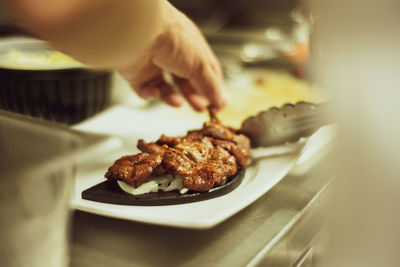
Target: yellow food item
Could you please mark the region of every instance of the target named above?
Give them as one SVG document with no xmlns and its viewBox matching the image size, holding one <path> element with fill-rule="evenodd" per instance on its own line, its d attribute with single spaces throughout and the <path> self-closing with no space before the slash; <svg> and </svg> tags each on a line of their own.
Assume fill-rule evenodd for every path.
<svg viewBox="0 0 400 267">
<path fill-rule="evenodd" d="M 39 53 L 35 52 L 23 51 L 15 49 L 11 49 L 0 58 L 0 65 L 4 67 L 16 69 L 56 69 L 67 68 L 82 67 L 83 64 L 68 56 L 58 51 L 48 51 Z"/>
<path fill-rule="evenodd" d="M 282 71 L 274 71 L 266 70 L 251 76 L 248 88 L 243 88 L 239 83 L 236 87 L 233 83 L 229 88 L 231 99 L 227 106 L 218 113 L 220 120 L 229 125 L 236 127 L 240 127 L 242 121 L 248 117 L 256 114 L 261 111 L 266 110 L 272 107 L 279 107 L 287 103 L 295 103 L 302 101 L 317 103 L 325 101 L 327 98 L 323 90 L 314 87 L 307 81 L 297 78 L 290 74 Z"/>
<path fill-rule="evenodd" d="M 293 76 L 287 72 L 274 70 L 260 70 L 246 73 L 237 78 L 226 82 L 226 86 L 230 96 L 230 100 L 225 108 L 224 108 L 217 114 L 219 118 L 224 124 L 239 128 L 243 120 L 250 116 L 255 115 L 261 111 L 267 110 L 272 107 L 280 107 L 287 103 L 296 103 L 301 101 L 305 101 L 314 103 L 318 103 L 328 100 L 324 91 L 311 85 L 311 83 Z M 195 120 L 204 121 L 208 118 L 207 112 L 197 113 L 186 104 L 185 106 L 172 112 L 172 116 L 188 118 Z"/>
</svg>

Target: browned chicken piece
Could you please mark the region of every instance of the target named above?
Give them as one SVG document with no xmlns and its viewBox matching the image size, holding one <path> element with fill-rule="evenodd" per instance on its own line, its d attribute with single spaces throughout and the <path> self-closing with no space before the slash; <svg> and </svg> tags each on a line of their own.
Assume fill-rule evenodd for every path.
<svg viewBox="0 0 400 267">
<path fill-rule="evenodd" d="M 235 132 L 231 129 L 221 124 L 216 115 L 216 110 L 210 107 L 209 112 L 210 118 L 210 122 L 205 122 L 203 125 L 202 133 L 207 136 L 214 137 L 212 138 L 227 140 L 231 140 L 234 138 Z"/>
<path fill-rule="evenodd" d="M 234 133 L 229 129 L 218 123 L 209 122 L 205 122 L 203 128 L 203 134 L 217 139 L 228 140 L 230 141 L 234 139 L 235 133 Z"/>
<path fill-rule="evenodd" d="M 173 148 L 167 148 L 167 149 L 164 155 L 162 163 L 162 167 L 170 174 L 174 176 L 177 175 L 187 176 L 192 174 L 194 170 L 195 166 L 195 163 L 188 158 L 183 151 Z"/>
<path fill-rule="evenodd" d="M 189 131 L 186 137 L 185 137 L 187 141 L 192 141 L 201 140 L 204 136 L 203 129 L 199 130 L 197 130 Z"/>
<path fill-rule="evenodd" d="M 215 183 L 215 181 L 207 178 L 207 173 L 205 172 L 197 172 L 196 174 L 189 176 L 187 176 L 183 177 L 183 186 L 190 189 L 191 190 L 201 192 L 205 192 L 214 187 Z"/>
<path fill-rule="evenodd" d="M 170 147 L 174 146 L 179 143 L 182 142 L 182 137 L 169 137 L 163 134 L 159 139 L 157 142 L 157 144 L 162 146 L 163 145 L 172 146 Z"/>
<path fill-rule="evenodd" d="M 188 188 L 192 190 L 201 192 L 205 192 L 211 189 L 215 186 L 217 186 L 225 184 L 226 180 L 230 177 L 235 174 L 237 170 L 235 165 L 232 166 L 224 164 L 219 161 L 211 161 L 205 165 L 202 165 L 196 172 L 189 176 L 185 176 L 183 182 L 184 187 Z"/>
<path fill-rule="evenodd" d="M 165 149 L 161 146 L 155 143 L 151 142 L 148 143 L 143 140 L 144 139 L 139 139 L 137 144 L 137 148 L 140 150 L 145 153 L 152 154 L 158 154 L 163 155 L 165 151 Z"/>
<path fill-rule="evenodd" d="M 191 190 L 204 192 L 209 190 L 215 186 L 221 185 L 225 184 L 226 180 L 237 172 L 237 168 L 236 159 L 231 155 L 227 151 L 220 147 L 216 147 L 211 156 L 209 160 L 206 164 L 197 167 L 196 171 L 191 175 L 184 177 L 184 186 L 191 189 Z"/>
<path fill-rule="evenodd" d="M 139 186 L 147 179 L 151 176 L 156 169 L 162 162 L 163 156 L 159 154 L 140 153 L 135 155 L 125 156 L 116 161 L 108 170 L 105 176 L 106 178 L 111 179 L 122 180 L 131 185 L 135 187 Z"/>
<path fill-rule="evenodd" d="M 217 139 L 212 140 L 213 144 L 214 144 L 223 148 L 236 158 L 237 163 L 244 169 L 247 165 L 248 160 L 250 155 L 250 142 L 245 136 L 246 139 L 241 140 L 241 141 L 240 145 L 236 143 L 233 141 L 229 141 Z"/>
<path fill-rule="evenodd" d="M 189 131 L 187 135 L 183 137 L 170 137 L 162 135 L 156 143 L 148 143 L 142 140 L 138 140 L 138 148 L 143 152 L 136 155 L 123 157 L 115 162 L 109 169 L 105 178 L 112 179 L 122 180 L 135 187 L 139 186 L 147 179 L 152 176 L 156 176 L 160 174 L 167 173 L 173 176 L 181 176 L 185 187 L 191 190 L 203 192 L 207 191 L 217 185 L 223 185 L 229 177 L 233 176 L 237 172 L 238 168 L 245 168 L 249 159 L 250 143 L 249 139 L 245 136 L 237 133 L 234 129 L 222 125 L 218 120 L 214 111 L 210 110 L 211 122 L 204 123 L 203 128 L 199 130 Z"/>
<path fill-rule="evenodd" d="M 242 168 L 246 167 L 249 156 L 250 146 L 250 141 L 248 137 L 242 134 L 238 134 L 236 130 L 226 126 L 222 125 L 219 121 L 216 116 L 216 111 L 212 109 L 209 110 L 211 121 L 204 123 L 203 130 L 203 134 L 211 137 L 215 139 L 213 143 L 221 146 L 235 156 L 238 163 Z"/>
<path fill-rule="evenodd" d="M 222 147 L 234 155 L 238 163 L 242 168 L 246 167 L 249 156 L 250 148 L 250 142 L 249 138 L 242 134 L 237 134 L 233 129 L 224 126 L 220 124 L 215 117 L 213 122 L 204 123 L 203 132 L 204 135 L 209 136 L 213 138 L 213 144 Z"/>
<path fill-rule="evenodd" d="M 202 139 L 194 141 L 185 140 L 181 143 L 177 144 L 174 148 L 175 148 L 182 151 L 186 156 L 196 164 L 202 164 L 206 163 L 209 159 L 212 152 L 215 149 L 212 143 L 208 138 L 204 137 Z"/>
<path fill-rule="evenodd" d="M 243 134 L 238 134 L 233 138 L 233 142 L 235 142 L 238 148 L 242 150 L 248 154 L 249 155 L 250 148 L 251 146 L 249 138 Z"/>
</svg>

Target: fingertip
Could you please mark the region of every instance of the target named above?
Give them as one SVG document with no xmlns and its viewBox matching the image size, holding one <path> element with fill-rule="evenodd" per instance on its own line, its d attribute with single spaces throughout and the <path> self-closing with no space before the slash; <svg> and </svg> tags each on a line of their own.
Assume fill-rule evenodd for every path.
<svg viewBox="0 0 400 267">
<path fill-rule="evenodd" d="M 219 95 L 219 96 L 214 99 L 214 101 L 211 101 L 211 103 L 212 107 L 219 110 L 223 108 L 227 105 L 228 102 L 230 97 L 228 93 L 224 90 L 222 90 Z"/>
<path fill-rule="evenodd" d="M 178 86 L 181 92 L 185 98 L 189 103 L 194 110 L 200 112 L 205 110 L 209 104 L 209 102 L 205 97 L 201 95 L 195 90 L 187 79 L 183 79 L 179 77 L 175 76 L 174 75 L 174 80 L 175 82 Z"/>
<path fill-rule="evenodd" d="M 230 101 L 231 97 L 231 96 L 227 90 L 225 89 L 223 89 L 221 93 L 221 97 L 222 105 L 224 106 Z"/>
<path fill-rule="evenodd" d="M 204 97 L 199 95 L 193 94 L 188 97 L 188 101 L 193 108 L 197 111 L 199 112 L 204 111 L 207 107 L 209 103 L 208 102 Z"/>
<path fill-rule="evenodd" d="M 203 74 L 202 76 L 194 75 L 190 81 L 193 87 L 202 95 L 209 100 L 210 105 L 214 108 L 219 110 L 223 108 L 227 104 L 228 98 L 225 91 L 223 77 L 218 75 L 213 69 L 212 67 L 204 69 L 206 70 L 202 72 Z"/>
<path fill-rule="evenodd" d="M 155 98 L 159 97 L 159 89 L 156 87 L 146 87 L 137 91 L 138 94 L 141 98 L 146 99 Z"/>
<path fill-rule="evenodd" d="M 163 101 L 169 105 L 175 107 L 180 107 L 183 103 L 185 101 L 183 97 L 180 94 L 176 93 L 169 93 L 165 95 L 162 95 L 161 97 L 162 101 Z"/>
<path fill-rule="evenodd" d="M 168 99 L 167 103 L 172 106 L 176 107 L 180 107 L 184 102 L 185 101 L 183 97 L 179 94 L 173 93 L 175 94 L 171 94 L 167 97 Z"/>
</svg>

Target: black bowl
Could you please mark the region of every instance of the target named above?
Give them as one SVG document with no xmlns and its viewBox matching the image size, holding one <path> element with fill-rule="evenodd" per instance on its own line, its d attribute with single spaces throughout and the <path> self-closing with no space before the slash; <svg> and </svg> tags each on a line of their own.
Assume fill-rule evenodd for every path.
<svg viewBox="0 0 400 267">
<path fill-rule="evenodd" d="M 107 71 L 93 71 L 82 69 L 36 70 L 24 70 L 0 68 L 0 109 L 43 118 L 47 120 L 55 121 L 68 124 L 74 124 L 83 120 L 93 115 L 107 107 L 110 101 L 111 87 L 111 73 Z"/>
<path fill-rule="evenodd" d="M 68 124 L 75 124 L 97 113 L 109 105 L 111 90 L 111 75 L 110 71 L 93 70 L 63 55 L 49 46 L 46 42 L 30 38 L 20 38 L 6 38 L 0 42 L 0 109 L 29 115 Z M 53 58 L 56 54 L 58 61 Z"/>
</svg>

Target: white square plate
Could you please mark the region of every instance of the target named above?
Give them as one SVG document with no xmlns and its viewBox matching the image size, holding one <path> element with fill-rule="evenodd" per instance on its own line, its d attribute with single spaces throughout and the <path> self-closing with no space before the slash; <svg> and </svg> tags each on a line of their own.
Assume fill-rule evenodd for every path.
<svg viewBox="0 0 400 267">
<path fill-rule="evenodd" d="M 104 181 L 104 175 L 110 165 L 117 159 L 123 155 L 137 153 L 138 151 L 134 146 L 139 138 L 143 137 L 148 141 L 156 140 L 162 133 L 169 135 L 180 135 L 185 134 L 187 130 L 201 127 L 201 122 L 175 119 L 170 119 L 166 114 L 146 113 L 124 107 L 115 107 L 89 121 L 75 127 L 77 129 L 111 134 L 119 136 L 126 141 L 125 147 L 106 155 L 96 157 L 78 167 L 78 172 L 73 203 L 76 209 L 100 215 L 146 223 L 169 226 L 198 229 L 205 229 L 210 228 L 224 221 L 249 205 L 269 190 L 277 183 L 296 165 L 296 161 L 300 158 L 309 158 L 320 151 L 332 138 L 331 129 L 321 129 L 312 136 L 295 144 L 265 149 L 256 149 L 252 151 L 252 159 L 246 170 L 245 176 L 240 186 L 228 194 L 212 199 L 192 203 L 166 206 L 128 206 L 102 203 L 82 199 L 81 194 L 86 189 Z"/>
</svg>

